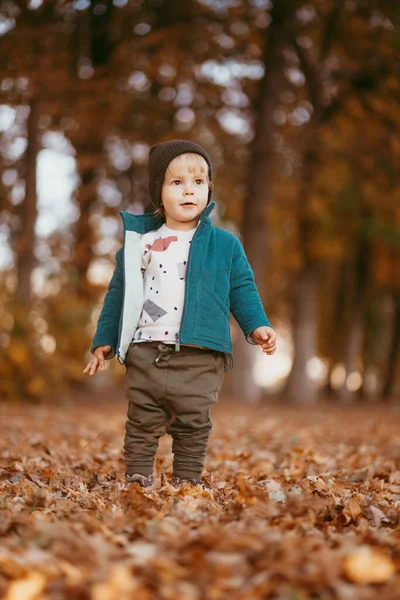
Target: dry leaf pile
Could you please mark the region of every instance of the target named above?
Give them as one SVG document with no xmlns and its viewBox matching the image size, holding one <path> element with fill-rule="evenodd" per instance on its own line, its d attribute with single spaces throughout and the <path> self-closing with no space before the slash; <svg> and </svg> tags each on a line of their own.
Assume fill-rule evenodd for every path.
<svg viewBox="0 0 400 600">
<path fill-rule="evenodd" d="M 169 482 L 172 466 L 171 442 L 169 437 L 162 438 L 156 467 L 157 479 L 153 490 L 125 486 L 122 453 L 125 413 L 124 404 L 89 403 L 69 403 L 55 408 L 1 405 L 0 470 L 0 596 L 8 600 L 60 600 L 64 598 L 86 600 L 220 600 L 225 599 L 320 600 L 395 600 L 400 598 L 400 413 L 393 408 L 340 408 L 288 409 L 274 404 L 258 409 L 220 403 L 213 414 L 214 428 L 207 459 L 205 477 L 211 485 L 211 491 L 192 486 L 174 487 Z"/>
</svg>

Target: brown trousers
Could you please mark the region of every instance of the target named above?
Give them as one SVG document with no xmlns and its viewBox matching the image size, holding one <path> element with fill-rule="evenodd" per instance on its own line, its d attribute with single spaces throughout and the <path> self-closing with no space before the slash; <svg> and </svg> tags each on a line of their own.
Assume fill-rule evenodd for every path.
<svg viewBox="0 0 400 600">
<path fill-rule="evenodd" d="M 182 478 L 200 478 L 203 469 L 209 436 L 212 428 L 210 409 L 216 402 L 224 380 L 224 355 L 218 352 L 185 346 L 181 346 L 180 352 L 175 352 L 174 347 L 165 345 L 159 342 L 131 343 L 126 358 L 125 397 L 129 401 L 124 448 L 124 457 L 127 474 L 132 475 L 136 473 L 146 476 L 153 474 L 154 460 L 160 437 L 167 433 L 173 437 L 172 449 L 174 457 L 173 468 L 173 475 Z"/>
</svg>

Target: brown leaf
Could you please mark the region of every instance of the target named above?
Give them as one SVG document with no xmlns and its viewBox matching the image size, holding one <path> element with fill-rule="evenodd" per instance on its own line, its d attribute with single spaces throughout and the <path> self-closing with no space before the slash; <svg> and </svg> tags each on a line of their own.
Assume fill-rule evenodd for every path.
<svg viewBox="0 0 400 600">
<path fill-rule="evenodd" d="M 384 583 L 392 577 L 396 570 L 395 566 L 391 559 L 379 549 L 363 546 L 356 549 L 350 554 L 343 559 L 343 571 L 347 578 L 355 583 L 364 585 L 374 583 Z"/>
<path fill-rule="evenodd" d="M 345 518 L 346 524 L 350 523 L 352 521 L 356 523 L 358 519 L 362 513 L 362 509 L 359 501 L 355 498 L 351 498 L 347 505 L 342 512 L 342 514 Z"/>
<path fill-rule="evenodd" d="M 86 482 L 86 486 L 88 490 L 92 490 L 93 489 L 97 486 L 101 484 L 100 483 L 98 475 L 95 471 L 91 476 Z"/>
<path fill-rule="evenodd" d="M 41 594 L 46 585 L 46 577 L 39 572 L 32 572 L 25 578 L 12 582 L 5 597 L 5 600 L 38 600 Z"/>
</svg>

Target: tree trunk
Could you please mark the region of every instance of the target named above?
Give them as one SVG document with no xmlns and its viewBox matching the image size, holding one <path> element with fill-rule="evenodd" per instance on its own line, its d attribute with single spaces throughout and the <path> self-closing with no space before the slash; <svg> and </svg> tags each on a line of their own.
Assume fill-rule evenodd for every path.
<svg viewBox="0 0 400 600">
<path fill-rule="evenodd" d="M 317 314 L 319 279 L 319 271 L 309 264 L 299 275 L 298 285 L 296 289 L 296 299 L 293 323 L 293 339 L 294 353 L 292 370 L 288 378 L 284 393 L 284 397 L 292 403 L 313 404 L 318 400 L 316 386 L 308 372 L 310 359 L 316 356 L 317 350 L 316 346 L 317 334 Z"/>
<path fill-rule="evenodd" d="M 311 242 L 315 225 L 307 210 L 314 180 L 318 165 L 318 126 L 322 117 L 317 110 L 316 122 L 308 140 L 308 148 L 305 153 L 298 198 L 299 242 L 300 251 L 303 257 L 303 265 L 298 277 L 298 284 L 294 293 L 293 310 L 293 333 L 294 355 L 291 373 L 288 378 L 283 395 L 290 402 L 313 404 L 318 400 L 316 385 L 307 372 L 307 366 L 312 358 L 316 356 L 317 346 L 318 295 L 320 267 L 311 250 Z"/>
<path fill-rule="evenodd" d="M 37 219 L 37 199 L 36 184 L 37 158 L 40 144 L 39 139 L 38 121 L 40 113 L 40 97 L 34 93 L 32 97 L 27 125 L 26 177 L 25 200 L 18 208 L 17 213 L 21 220 L 21 228 L 16 234 L 14 243 L 17 278 L 17 287 L 12 302 L 13 325 L 8 346 L 6 361 L 9 381 L 0 389 L 0 393 L 4 393 L 6 398 L 37 398 L 46 388 L 45 380 L 40 375 L 40 358 L 37 351 L 34 329 L 29 318 L 29 312 L 33 304 L 32 283 L 32 273 L 36 262 L 35 255 L 35 227 Z"/>
<path fill-rule="evenodd" d="M 370 256 L 370 244 L 365 234 L 361 231 L 357 251 L 355 270 L 355 288 L 350 317 L 350 322 L 348 328 L 347 344 L 345 356 L 345 380 L 342 386 L 339 390 L 339 400 L 344 403 L 349 403 L 353 401 L 356 393 L 348 388 L 348 378 L 351 373 L 358 371 L 359 363 L 362 355 L 363 341 L 365 326 L 365 318 L 367 303 L 368 283 L 368 279 Z"/>
<path fill-rule="evenodd" d="M 392 292 L 393 308 L 394 306 L 393 315 L 393 323 L 391 333 L 392 333 L 387 363 L 387 370 L 385 376 L 383 387 L 382 395 L 385 400 L 390 400 L 394 392 L 394 386 L 396 374 L 396 369 L 399 361 L 400 335 L 400 299 L 396 290 Z"/>
<path fill-rule="evenodd" d="M 299 275 L 293 308 L 294 322 L 293 341 L 295 350 L 292 371 L 287 381 L 284 394 L 290 402 L 315 403 L 319 400 L 316 387 L 306 370 L 310 359 L 316 355 L 317 347 L 317 302 L 320 267 L 311 248 L 315 224 L 307 211 L 318 166 L 319 148 L 319 129 L 333 114 L 324 103 L 320 75 L 329 52 L 343 5 L 343 0 L 335 0 L 323 25 L 321 37 L 321 45 L 317 62 L 310 60 L 298 42 L 295 28 L 291 33 L 291 42 L 297 53 L 304 73 L 309 91 L 309 97 L 314 109 L 313 116 L 308 125 L 309 134 L 306 140 L 298 199 L 299 238 L 299 248 L 303 258 L 303 267 Z M 303 132 L 303 136 L 308 134 Z"/>
<path fill-rule="evenodd" d="M 81 184 L 77 192 L 77 203 L 79 207 L 80 213 L 79 217 L 74 227 L 75 233 L 75 250 L 71 280 L 78 296 L 87 301 L 93 301 L 97 293 L 89 283 L 87 277 L 88 270 L 93 256 L 93 246 L 95 242 L 95 234 L 90 219 L 93 204 L 97 202 L 97 179 L 96 174 L 97 166 L 101 159 L 97 153 L 98 148 L 92 148 L 88 147 L 83 151 L 78 149 L 77 164 L 78 172 L 81 180 Z"/>
<path fill-rule="evenodd" d="M 336 390 L 332 385 L 331 378 L 333 370 L 338 363 L 342 361 L 342 345 L 341 341 L 346 334 L 345 323 L 346 308 L 348 303 L 347 284 L 350 274 L 349 263 L 347 259 L 342 259 L 338 266 L 338 274 L 336 278 L 334 305 L 333 313 L 329 329 L 326 333 L 331 338 L 329 341 L 329 348 L 327 352 L 331 351 L 331 357 L 332 361 L 330 365 L 326 384 L 323 391 L 324 396 L 334 399 L 336 396 Z"/>
<path fill-rule="evenodd" d="M 37 180 L 37 158 L 39 150 L 39 138 L 38 121 L 40 114 L 40 98 L 35 94 L 31 100 L 30 109 L 27 125 L 27 137 L 28 143 L 26 155 L 26 183 L 25 198 L 21 208 L 20 216 L 21 218 L 21 229 L 17 240 L 15 249 L 16 255 L 16 266 L 18 282 L 16 293 L 16 301 L 27 306 L 30 302 L 32 293 L 31 284 L 31 277 L 35 262 L 34 248 L 35 244 L 35 228 L 37 217 L 37 192 L 36 188 Z"/>
<path fill-rule="evenodd" d="M 267 207 L 271 200 L 271 189 L 270 172 L 273 159 L 273 134 L 275 127 L 272 114 L 281 88 L 283 68 L 283 59 L 282 50 L 286 41 L 286 31 L 291 23 L 296 3 L 289 0 L 275 1 L 271 15 L 273 19 L 267 30 L 262 62 L 265 66 L 265 73 L 260 85 L 259 95 L 254 107 L 256 118 L 254 126 L 254 137 L 251 148 L 246 192 L 241 230 L 243 244 L 248 258 L 253 270 L 261 298 L 266 306 L 266 283 L 268 259 L 268 238 L 266 226 Z M 235 357 L 235 368 L 230 378 L 231 394 L 255 403 L 261 396 L 260 390 L 252 375 L 256 348 L 252 347 L 241 334 L 234 347 Z"/>
</svg>

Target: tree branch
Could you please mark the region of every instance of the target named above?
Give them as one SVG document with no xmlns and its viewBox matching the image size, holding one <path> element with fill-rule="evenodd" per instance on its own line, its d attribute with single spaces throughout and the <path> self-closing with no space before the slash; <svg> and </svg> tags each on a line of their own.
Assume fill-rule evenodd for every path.
<svg viewBox="0 0 400 600">
<path fill-rule="evenodd" d="M 314 107 L 314 111 L 318 113 L 322 105 L 323 90 L 319 75 L 320 72 L 323 68 L 323 64 L 329 54 L 338 26 L 343 7 L 343 0 L 334 0 L 334 4 L 324 23 L 321 46 L 318 59 L 315 63 L 299 43 L 296 36 L 296 33 L 293 29 L 290 34 L 290 42 L 294 48 L 300 61 L 302 70 L 305 76 L 310 95 L 310 100 Z"/>
</svg>

